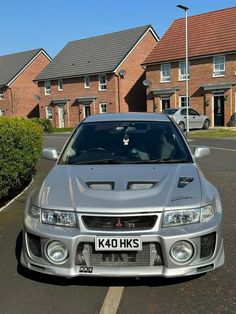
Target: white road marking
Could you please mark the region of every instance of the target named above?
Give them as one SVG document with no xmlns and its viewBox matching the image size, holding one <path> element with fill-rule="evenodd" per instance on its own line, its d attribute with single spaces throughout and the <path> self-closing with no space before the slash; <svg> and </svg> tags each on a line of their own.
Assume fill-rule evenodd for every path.
<svg viewBox="0 0 236 314">
<path fill-rule="evenodd" d="M 108 290 L 108 291 L 99 314 L 116 314 L 118 309 L 119 304 L 121 299 L 124 288 L 125 287 L 110 287 Z"/>
</svg>

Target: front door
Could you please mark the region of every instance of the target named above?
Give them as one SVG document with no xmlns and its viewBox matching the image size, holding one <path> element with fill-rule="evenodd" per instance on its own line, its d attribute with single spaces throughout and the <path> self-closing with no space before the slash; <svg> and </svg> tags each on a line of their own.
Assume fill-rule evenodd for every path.
<svg viewBox="0 0 236 314">
<path fill-rule="evenodd" d="M 84 112 L 84 118 L 86 118 L 86 117 L 91 115 L 91 111 L 90 104 L 84 104 L 83 110 Z"/>
<path fill-rule="evenodd" d="M 161 101 L 162 103 L 162 110 L 164 110 L 168 108 L 170 108 L 170 97 L 162 97 Z"/>
<path fill-rule="evenodd" d="M 217 126 L 224 126 L 224 96 L 222 95 L 215 95 L 214 98 L 214 125 Z"/>
<path fill-rule="evenodd" d="M 59 106 L 58 109 L 58 124 L 59 128 L 64 128 L 65 126 L 65 113 L 64 106 Z"/>
</svg>

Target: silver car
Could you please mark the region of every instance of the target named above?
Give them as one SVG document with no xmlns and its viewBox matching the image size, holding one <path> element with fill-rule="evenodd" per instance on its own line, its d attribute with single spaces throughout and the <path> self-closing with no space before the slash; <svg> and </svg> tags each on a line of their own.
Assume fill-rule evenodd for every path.
<svg viewBox="0 0 236 314">
<path fill-rule="evenodd" d="M 44 149 L 42 154 L 44 158 L 57 160 L 56 164 L 40 187 L 34 190 L 28 199 L 25 210 L 21 263 L 29 269 L 38 272 L 68 277 L 79 276 L 156 276 L 173 277 L 200 274 L 220 267 L 224 262 L 224 250 L 222 232 L 222 211 L 220 197 L 215 187 L 204 178 L 194 159 L 208 155 L 210 150 L 206 147 L 196 147 L 193 156 L 184 136 L 176 124 L 167 115 L 142 113 L 90 115 L 75 129 L 59 156 L 56 150 L 51 148 Z"/>
<path fill-rule="evenodd" d="M 208 116 L 200 114 L 192 108 L 188 108 L 189 129 L 209 129 L 210 125 L 210 120 Z M 183 132 L 186 129 L 187 125 L 186 117 L 187 109 L 186 107 L 182 107 L 180 108 L 169 108 L 165 109 L 162 113 L 166 114 L 172 117 L 179 126 Z"/>
</svg>

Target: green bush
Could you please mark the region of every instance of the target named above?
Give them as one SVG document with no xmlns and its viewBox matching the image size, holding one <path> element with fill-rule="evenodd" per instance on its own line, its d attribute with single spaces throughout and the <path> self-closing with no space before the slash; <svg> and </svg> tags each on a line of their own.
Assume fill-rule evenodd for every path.
<svg viewBox="0 0 236 314">
<path fill-rule="evenodd" d="M 44 132 L 51 133 L 53 130 L 52 124 L 51 120 L 45 118 L 43 119 L 35 118 L 30 119 L 37 123 L 41 126 Z"/>
<path fill-rule="evenodd" d="M 0 117 L 0 202 L 16 191 L 22 189 L 30 180 L 41 152 L 43 131 L 39 124 L 31 120 L 22 118 L 18 118 Z"/>
</svg>

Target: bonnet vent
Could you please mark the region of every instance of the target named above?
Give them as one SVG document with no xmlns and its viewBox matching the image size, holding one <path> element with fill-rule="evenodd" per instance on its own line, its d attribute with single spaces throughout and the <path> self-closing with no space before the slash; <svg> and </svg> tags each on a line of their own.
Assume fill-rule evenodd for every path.
<svg viewBox="0 0 236 314">
<path fill-rule="evenodd" d="M 195 179 L 191 177 L 180 177 L 179 180 L 178 184 L 178 188 L 182 188 L 189 184 L 190 183 Z"/>
<path fill-rule="evenodd" d="M 113 190 L 114 188 L 114 182 L 87 182 L 87 184 L 90 189 L 101 190 Z"/>
<path fill-rule="evenodd" d="M 153 188 L 156 184 L 156 182 L 128 182 L 128 186 L 127 189 L 130 190 L 144 190 Z"/>
</svg>

